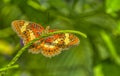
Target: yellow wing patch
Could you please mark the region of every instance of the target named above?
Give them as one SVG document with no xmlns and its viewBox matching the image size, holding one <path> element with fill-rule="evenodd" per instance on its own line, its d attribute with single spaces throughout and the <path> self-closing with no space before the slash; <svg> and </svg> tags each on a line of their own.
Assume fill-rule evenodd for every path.
<svg viewBox="0 0 120 76">
<path fill-rule="evenodd" d="M 27 26 L 28 26 L 29 22 L 25 22 L 24 24 L 25 25 L 21 27 L 21 32 L 24 32 L 25 31 Z"/>
</svg>

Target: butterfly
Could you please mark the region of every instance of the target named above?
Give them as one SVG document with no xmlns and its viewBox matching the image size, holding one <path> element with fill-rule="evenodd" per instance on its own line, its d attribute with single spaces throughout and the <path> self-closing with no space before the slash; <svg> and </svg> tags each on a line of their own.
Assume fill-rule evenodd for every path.
<svg viewBox="0 0 120 76">
<path fill-rule="evenodd" d="M 40 53 L 47 57 L 52 57 L 57 55 L 61 53 L 62 51 L 67 49 L 73 46 L 78 45 L 80 41 L 78 37 L 73 34 L 69 33 L 63 33 L 59 34 L 54 34 L 54 35 L 39 39 L 39 40 L 34 42 L 29 48 L 29 52 L 34 53 L 32 54 L 36 54 Z M 23 41 L 24 46 L 25 45 L 36 38 L 42 35 L 43 34 L 58 31 L 53 29 L 52 28 L 51 30 L 49 26 L 45 28 L 39 24 L 33 22 L 22 20 L 14 20 L 12 23 L 12 27 L 13 29 Z"/>
</svg>

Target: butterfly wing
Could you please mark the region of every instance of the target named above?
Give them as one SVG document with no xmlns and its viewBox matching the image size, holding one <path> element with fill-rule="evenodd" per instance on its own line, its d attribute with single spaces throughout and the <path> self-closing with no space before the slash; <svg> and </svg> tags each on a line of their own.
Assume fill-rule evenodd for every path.
<svg viewBox="0 0 120 76">
<path fill-rule="evenodd" d="M 65 34 L 56 34 L 52 36 L 45 38 L 41 44 L 41 52 L 44 56 L 48 57 L 52 57 L 59 54 L 64 50 L 70 48 L 72 46 L 80 44 L 79 43 L 79 38 L 72 34 L 68 33 L 63 33 Z"/>
<path fill-rule="evenodd" d="M 22 20 L 16 20 L 12 22 L 12 26 L 13 30 L 17 33 L 20 38 L 23 39 L 24 44 L 26 44 L 30 41 L 41 35 L 43 30 L 45 29 L 40 25 L 33 22 L 26 21 Z"/>
<path fill-rule="evenodd" d="M 44 29 L 41 25 L 36 23 L 22 20 L 16 20 L 12 22 L 12 27 L 13 29 L 23 41 L 24 45 L 25 45 L 32 40 L 40 36 L 42 33 Z M 39 39 L 38 41 L 37 41 L 34 43 L 29 47 L 29 51 L 35 53 L 39 53 L 40 51 L 40 43 L 39 45 L 40 41 Z"/>
</svg>

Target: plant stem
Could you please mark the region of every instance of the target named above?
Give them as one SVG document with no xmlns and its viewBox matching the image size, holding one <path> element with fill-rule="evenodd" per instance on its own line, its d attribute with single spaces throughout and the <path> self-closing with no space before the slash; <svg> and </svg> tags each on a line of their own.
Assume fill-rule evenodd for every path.
<svg viewBox="0 0 120 76">
<path fill-rule="evenodd" d="M 50 35 L 62 33 L 75 33 L 80 35 L 86 38 L 88 37 L 83 33 L 78 31 L 70 30 L 59 30 L 61 31 L 50 32 L 52 33 L 43 34 L 39 37 L 31 41 L 27 44 L 20 50 L 18 52 L 15 56 L 8 64 L 8 65 L 0 69 L 0 71 L 4 71 L 11 68 L 14 68 L 16 66 L 12 66 L 19 58 L 25 50 L 27 48 L 33 43 L 41 38 L 50 36 Z"/>
<path fill-rule="evenodd" d="M 18 65 L 13 65 L 13 66 L 1 68 L 0 71 L 0 72 L 3 71 L 14 68 L 18 68 L 20 66 Z"/>
</svg>

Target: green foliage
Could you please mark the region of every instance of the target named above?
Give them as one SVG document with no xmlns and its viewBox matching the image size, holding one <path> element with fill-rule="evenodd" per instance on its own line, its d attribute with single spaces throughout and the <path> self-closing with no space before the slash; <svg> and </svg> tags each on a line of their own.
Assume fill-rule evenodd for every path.
<svg viewBox="0 0 120 76">
<path fill-rule="evenodd" d="M 120 17 L 119 13 L 120 9 L 119 5 L 120 1 L 118 0 L 0 0 L 0 62 L 0 66 L 1 68 L 8 64 L 16 54 L 22 47 L 20 44 L 20 39 L 12 29 L 11 26 L 11 22 L 14 20 L 18 20 L 22 19 L 34 22 L 39 23 L 44 27 L 50 25 L 50 27 L 54 29 L 69 30 L 73 30 L 80 31 L 86 33 L 88 37 L 86 38 L 80 37 L 82 36 L 77 35 L 80 39 L 80 45 L 70 49 L 63 52 L 59 55 L 52 58 L 47 58 L 43 56 L 40 54 L 32 54 L 27 52 L 27 48 L 25 51 L 17 62 L 18 65 L 13 66 L 8 70 L 4 72 L 0 72 L 1 75 L 10 76 L 23 76 L 21 75 L 28 76 L 119 76 L 120 74 L 119 70 L 120 66 L 120 46 L 119 48 L 120 42 Z"/>
</svg>

